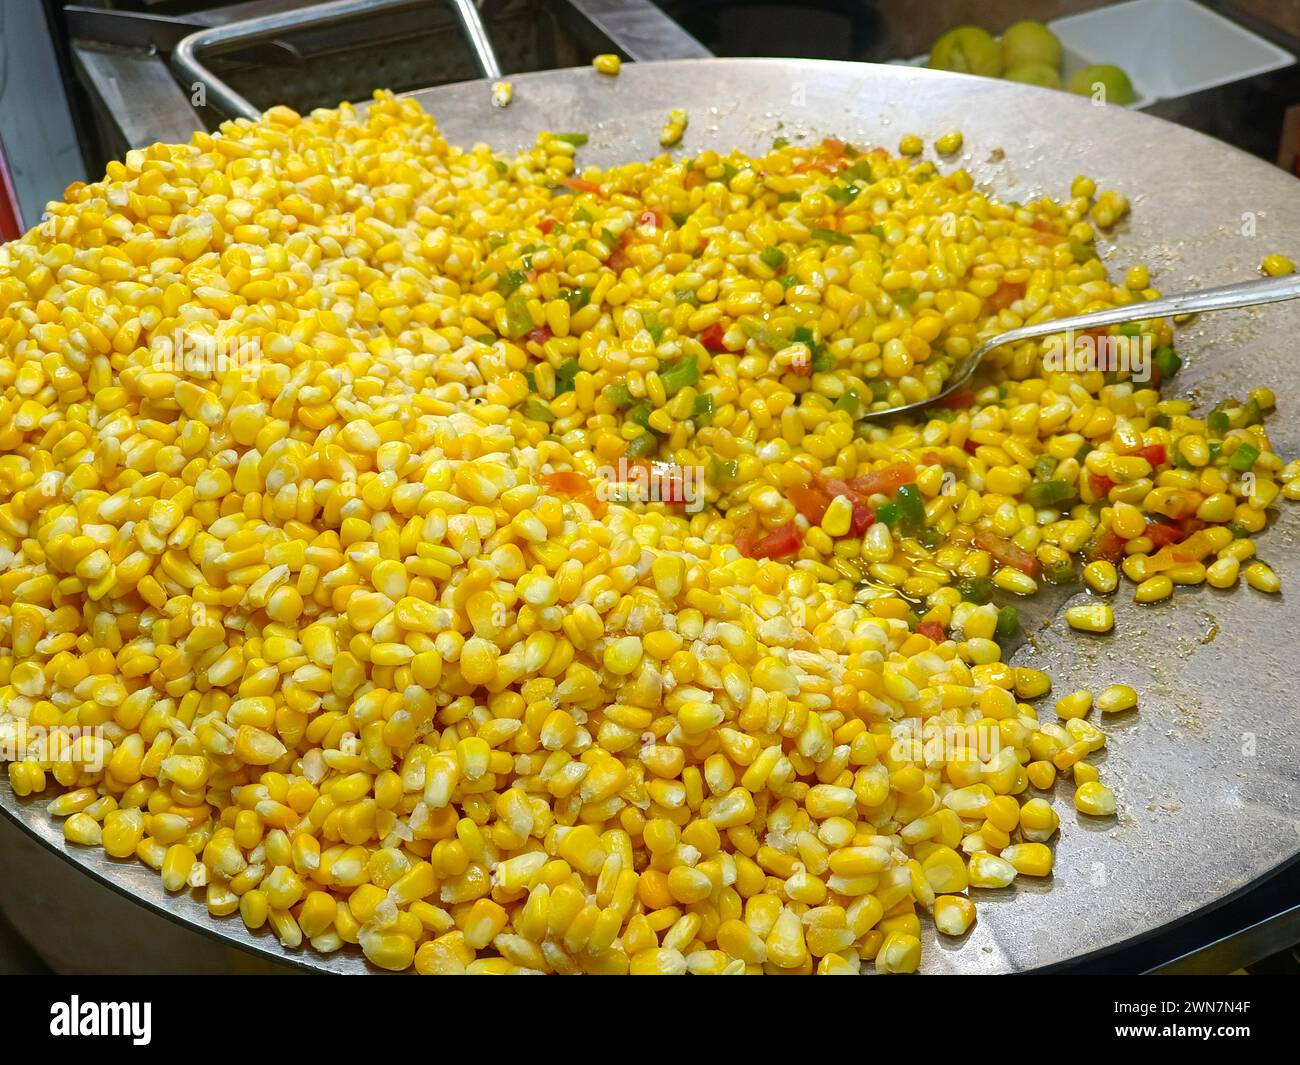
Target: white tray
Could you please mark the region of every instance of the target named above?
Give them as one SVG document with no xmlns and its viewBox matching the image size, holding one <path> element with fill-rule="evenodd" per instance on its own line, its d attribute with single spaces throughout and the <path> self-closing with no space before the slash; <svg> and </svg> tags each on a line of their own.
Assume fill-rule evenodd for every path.
<svg viewBox="0 0 1300 1065">
<path fill-rule="evenodd" d="M 1296 62 L 1296 56 L 1192 0 L 1129 0 L 1048 23 L 1064 45 L 1093 62 L 1113 63 L 1124 69 L 1136 83 L 1140 75 L 1145 87 L 1159 99 L 1180 97 L 1280 69 Z"/>
<path fill-rule="evenodd" d="M 1104 63 L 1120 66 L 1128 75 L 1138 98 L 1127 107 L 1139 110 L 1163 99 L 1180 97 L 1284 68 L 1296 62 L 1296 56 L 1192 0 L 1129 0 L 1046 23 L 1062 42 L 1063 63 L 1062 84 L 1080 67 Z M 906 65 L 926 66 L 928 54 L 896 62 Z"/>
</svg>

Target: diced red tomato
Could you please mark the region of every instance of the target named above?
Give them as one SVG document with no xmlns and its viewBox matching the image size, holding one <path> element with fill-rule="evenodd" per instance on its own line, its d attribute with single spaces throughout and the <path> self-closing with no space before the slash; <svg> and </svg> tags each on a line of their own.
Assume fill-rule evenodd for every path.
<svg viewBox="0 0 1300 1065">
<path fill-rule="evenodd" d="M 569 176 L 562 179 L 562 184 L 575 191 L 589 194 L 597 196 L 604 196 L 604 189 L 599 184 L 576 177 Z"/>
<path fill-rule="evenodd" d="M 922 465 L 944 465 L 944 458 L 936 452 L 929 451 L 922 454 Z"/>
<path fill-rule="evenodd" d="M 619 245 L 612 251 L 610 256 L 606 261 L 606 265 L 613 270 L 620 273 L 630 265 L 630 260 L 626 253 L 626 249 L 632 241 L 634 234 L 632 230 L 628 229 L 619 236 Z"/>
<path fill-rule="evenodd" d="M 543 475 L 543 486 L 554 493 L 572 496 L 584 494 L 591 491 L 591 485 L 587 478 L 577 472 L 569 471 L 560 471 Z"/>
<path fill-rule="evenodd" d="M 606 511 L 606 504 L 596 494 L 589 480 L 582 475 L 572 471 L 559 471 L 544 475 L 542 481 L 544 488 L 551 493 L 568 497 L 587 506 L 596 516 L 602 516 Z"/>
<path fill-rule="evenodd" d="M 833 496 L 815 485 L 797 485 L 787 489 L 787 497 L 801 515 L 814 525 L 819 525 Z"/>
<path fill-rule="evenodd" d="M 1185 533 L 1181 525 L 1157 521 L 1147 523 L 1145 531 L 1145 535 L 1152 540 L 1153 545 L 1159 548 L 1177 542 L 1183 538 Z"/>
<path fill-rule="evenodd" d="M 711 353 L 719 353 L 727 350 L 723 341 L 725 331 L 720 323 L 715 322 L 700 333 L 698 338 L 701 344 Z"/>
<path fill-rule="evenodd" d="M 748 553 L 749 557 L 779 559 L 796 554 L 802 545 L 801 536 L 792 521 L 776 529 L 756 541 Z"/>
<path fill-rule="evenodd" d="M 849 535 L 860 536 L 876 521 L 876 513 L 868 503 L 869 496 L 876 494 L 890 494 L 898 488 L 915 480 L 915 469 L 905 462 L 846 481 L 838 478 L 826 478 L 816 475 L 811 485 L 793 488 L 788 491 L 788 498 L 811 524 L 819 524 L 830 502 L 839 496 L 844 496 L 853 504 Z"/>
<path fill-rule="evenodd" d="M 973 440 L 967 439 L 963 444 L 963 448 L 968 454 L 972 455 L 976 454 L 980 445 Z"/>
<path fill-rule="evenodd" d="M 918 623 L 915 628 L 915 631 L 928 637 L 936 643 L 941 643 L 945 641 L 947 637 L 941 624 L 936 621 L 926 620 Z"/>
<path fill-rule="evenodd" d="M 1180 564 L 1175 555 L 1176 548 L 1172 546 L 1166 546 L 1152 553 L 1146 562 L 1145 569 L 1148 574 L 1153 575 L 1163 572 Z"/>
<path fill-rule="evenodd" d="M 1031 224 L 1031 228 L 1038 232 L 1033 239 L 1041 245 L 1048 246 L 1058 243 L 1065 239 L 1060 233 L 1056 231 L 1048 219 L 1036 218 Z"/>
<path fill-rule="evenodd" d="M 875 511 L 865 503 L 854 504 L 852 512 L 850 532 L 855 537 L 863 535 L 876 519 Z"/>
<path fill-rule="evenodd" d="M 659 460 L 648 460 L 641 459 L 627 462 L 624 468 L 626 472 L 626 482 L 644 478 L 656 494 L 655 501 L 670 505 L 683 505 L 688 502 L 684 471 L 680 465 Z"/>
<path fill-rule="evenodd" d="M 860 494 L 852 489 L 848 483 L 838 479 L 823 480 L 817 477 L 811 485 L 795 486 L 787 490 L 787 497 L 799 513 L 808 520 L 811 525 L 819 525 L 831 501 L 838 496 L 845 496 L 853 503 L 849 535 L 860 536 L 875 522 L 875 513 Z"/>
<path fill-rule="evenodd" d="M 661 482 L 661 502 L 670 505 L 684 505 L 687 501 L 684 480 L 681 475 L 680 467 L 675 467 L 676 474 Z"/>
<path fill-rule="evenodd" d="M 988 552 L 1001 565 L 1006 565 L 1017 569 L 1031 577 L 1037 577 L 1039 570 L 1039 563 L 1035 556 L 1021 548 L 1012 541 L 982 529 L 977 532 L 974 538 L 975 546 Z"/>
<path fill-rule="evenodd" d="M 1090 560 L 1106 560 L 1116 564 L 1124 559 L 1126 541 L 1113 530 L 1105 530 L 1098 538 L 1090 554 Z"/>
<path fill-rule="evenodd" d="M 914 482 L 916 478 L 915 469 L 910 463 L 899 463 L 851 479 L 848 483 L 848 487 L 860 496 L 867 497 L 876 494 L 888 494 L 894 492 L 903 485 Z"/>
<path fill-rule="evenodd" d="M 821 170 L 833 174 L 848 166 L 849 162 L 845 155 L 846 146 L 844 142 L 837 139 L 828 137 L 823 139 L 816 154 L 811 158 L 791 169 L 795 172 L 801 173 L 811 170 Z"/>
<path fill-rule="evenodd" d="M 1002 282 L 989 299 L 990 306 L 995 310 L 1005 309 L 1018 300 L 1022 299 L 1026 290 L 1026 284 L 1022 282 Z"/>
<path fill-rule="evenodd" d="M 539 230 L 544 234 L 549 234 L 557 223 L 556 219 L 550 216 L 543 218 L 539 224 Z"/>
<path fill-rule="evenodd" d="M 946 409 L 964 409 L 973 405 L 977 396 L 973 389 L 959 389 L 937 401 L 934 406 Z"/>
<path fill-rule="evenodd" d="M 548 340 L 552 338 L 553 334 L 548 326 L 541 326 L 530 331 L 528 335 L 528 339 L 539 344 L 545 344 Z"/>
<path fill-rule="evenodd" d="M 1200 561 L 1215 549 L 1213 536 L 1204 529 L 1202 522 L 1196 521 L 1198 528 L 1190 533 L 1185 539 L 1170 549 L 1177 564 L 1186 564 Z"/>
<path fill-rule="evenodd" d="M 1180 530 L 1185 538 L 1180 542 L 1167 543 L 1152 554 L 1147 563 L 1148 572 L 1154 574 L 1159 573 L 1177 566 L 1200 561 L 1214 550 L 1214 539 L 1201 533 L 1205 523 L 1194 520 L 1179 523 Z M 1148 536 L 1153 528 L 1150 523 L 1147 528 Z"/>
<path fill-rule="evenodd" d="M 1167 452 L 1165 446 L 1161 444 L 1153 444 L 1140 449 L 1139 454 L 1146 459 L 1153 468 L 1163 465 L 1167 460 Z"/>
<path fill-rule="evenodd" d="M 1089 473 L 1089 485 L 1094 495 L 1100 498 L 1106 497 L 1115 484 L 1114 480 L 1103 474 L 1093 473 Z"/>
</svg>

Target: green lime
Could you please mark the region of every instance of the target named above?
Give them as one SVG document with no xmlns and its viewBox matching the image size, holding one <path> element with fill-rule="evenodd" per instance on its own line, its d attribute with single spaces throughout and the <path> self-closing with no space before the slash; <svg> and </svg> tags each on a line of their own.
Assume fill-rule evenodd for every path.
<svg viewBox="0 0 1300 1065">
<path fill-rule="evenodd" d="M 1123 70 L 1116 66 L 1108 64 L 1100 64 L 1083 68 L 1073 74 L 1069 79 L 1066 86 L 1069 92 L 1091 97 L 1105 103 L 1120 105 L 1128 105 L 1136 100 L 1136 93 L 1128 76 Z"/>
<path fill-rule="evenodd" d="M 1062 48 L 1060 40 L 1045 24 L 1032 20 L 1024 20 L 1014 24 L 1003 33 L 1001 46 L 1004 69 L 1010 70 L 1032 64 L 1043 64 L 1059 70 L 1062 62 Z"/>
<path fill-rule="evenodd" d="M 1025 63 L 1007 71 L 1002 77 L 1007 80 L 1056 89 L 1061 88 L 1061 77 L 1056 68 L 1043 63 Z"/>
<path fill-rule="evenodd" d="M 931 68 L 979 75 L 989 77 L 998 77 L 1002 71 L 1002 54 L 999 46 L 988 32 L 976 26 L 958 26 L 944 33 L 933 45 L 928 64 Z"/>
</svg>

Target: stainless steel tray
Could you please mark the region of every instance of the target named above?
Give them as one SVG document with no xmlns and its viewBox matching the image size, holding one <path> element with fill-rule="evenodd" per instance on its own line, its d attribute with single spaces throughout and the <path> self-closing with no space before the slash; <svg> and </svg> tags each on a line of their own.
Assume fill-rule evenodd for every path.
<svg viewBox="0 0 1300 1065">
<path fill-rule="evenodd" d="M 932 972 L 989 973 L 1021 971 L 1112 947 L 1224 900 L 1300 852 L 1300 679 L 1296 634 L 1300 629 L 1300 510 L 1285 504 L 1258 544 L 1285 582 L 1285 594 L 1269 598 L 1242 585 L 1234 591 L 1181 590 L 1163 606 L 1137 607 L 1128 588 L 1116 597 L 1115 635 L 1099 638 L 1072 633 L 1059 618 L 1059 601 L 1025 605 L 1043 619 L 1014 661 L 1049 670 L 1060 692 L 1126 680 L 1141 692 L 1141 710 L 1106 725 L 1111 740 L 1101 762 L 1120 799 L 1120 816 L 1109 824 L 1076 817 L 1065 789 L 1056 798 L 1063 820 L 1054 877 L 998 892 L 978 891 L 979 920 L 962 942 L 929 935 L 922 968 Z M 960 158 L 984 189 L 1005 199 L 1068 195 L 1071 178 L 1084 172 L 1133 199 L 1133 216 L 1115 236 L 1112 264 L 1149 263 L 1155 284 L 1170 291 L 1252 276 L 1266 253 L 1300 253 L 1300 184 L 1284 173 L 1217 142 L 1157 119 L 1048 90 L 911 68 L 808 61 L 715 59 L 627 65 L 616 80 L 582 69 L 514 76 L 514 104 L 497 110 L 483 81 L 415 93 L 454 143 L 488 142 L 501 151 L 530 145 L 538 128 L 589 131 L 579 162 L 605 164 L 658 154 L 657 134 L 670 107 L 685 107 L 692 121 L 677 155 L 709 149 L 758 151 L 779 135 L 792 140 L 834 134 L 858 144 L 894 147 L 904 131 L 932 138 L 955 128 L 965 132 Z M 1181 329 L 1179 349 L 1186 362 L 1173 391 L 1211 407 L 1218 398 L 1264 384 L 1277 392 L 1280 410 L 1268 427 L 1279 453 L 1300 455 L 1300 388 L 1293 345 L 1300 334 L 1300 306 L 1283 305 L 1208 317 Z M 272 936 L 248 933 L 237 917 L 213 921 L 197 898 L 168 896 L 151 870 L 106 858 L 101 851 L 67 846 L 41 800 L 22 802 L 0 782 L 0 809 L 56 852 L 148 907 L 253 951 L 322 971 L 359 973 L 370 968 L 356 952 L 325 958 L 282 950 Z"/>
</svg>

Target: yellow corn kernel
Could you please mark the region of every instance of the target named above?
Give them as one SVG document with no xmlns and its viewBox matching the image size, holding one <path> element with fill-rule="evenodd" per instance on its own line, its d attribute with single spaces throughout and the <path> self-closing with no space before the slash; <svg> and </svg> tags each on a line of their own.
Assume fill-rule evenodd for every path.
<svg viewBox="0 0 1300 1065">
<path fill-rule="evenodd" d="M 1132 687 L 1125 684 L 1115 684 L 1109 686 L 1097 697 L 1096 704 L 1099 710 L 1105 713 L 1117 713 L 1136 707 L 1138 700 L 1137 691 Z"/>
<path fill-rule="evenodd" d="M 603 661 L 606 669 L 617 675 L 624 676 L 632 673 L 640 664 L 643 654 L 642 642 L 638 637 L 629 636 L 613 641 L 604 651 Z"/>
<path fill-rule="evenodd" d="M 1093 592 L 1100 594 L 1109 594 L 1116 589 L 1118 582 L 1118 574 L 1115 567 L 1111 562 L 1104 560 L 1096 560 L 1084 567 L 1083 573 L 1084 581 Z"/>
<path fill-rule="evenodd" d="M 1270 594 L 1275 594 L 1280 591 L 1281 585 L 1280 579 L 1272 568 L 1264 562 L 1257 561 L 1248 565 L 1243 573 L 1247 584 L 1258 591 Z"/>
<path fill-rule="evenodd" d="M 161 871 L 164 888 L 171 892 L 179 891 L 186 887 L 193 869 L 197 861 L 194 851 L 182 843 L 177 843 L 168 848 L 164 857 Z"/>
<path fill-rule="evenodd" d="M 1012 866 L 1018 874 L 1039 877 L 1049 875 L 1052 869 L 1053 861 L 1052 851 L 1042 843 L 1029 842 L 1031 843 L 1016 844 L 1003 849 L 1001 857 Z"/>
<path fill-rule="evenodd" d="M 762 964 L 767 958 L 767 947 L 764 939 L 760 936 L 743 921 L 736 919 L 731 919 L 719 926 L 716 933 L 717 946 L 730 957 L 752 965 Z"/>
<path fill-rule="evenodd" d="M 486 947 L 505 927 L 509 918 L 506 910 L 490 899 L 480 897 L 471 908 L 464 927 L 464 937 L 466 945 L 476 950 Z"/>
<path fill-rule="evenodd" d="M 669 948 L 651 948 L 633 954 L 630 960 L 629 974 L 636 976 L 645 976 L 684 975 L 688 970 L 687 960 L 678 950 Z"/>
<path fill-rule="evenodd" d="M 587 875 L 595 875 L 599 873 L 607 858 L 607 853 L 594 829 L 586 824 L 568 830 L 559 846 L 559 854 L 572 866 Z"/>
<path fill-rule="evenodd" d="M 821 521 L 821 527 L 830 537 L 841 537 L 846 535 L 849 531 L 852 518 L 853 504 L 847 496 L 837 495 L 827 507 Z"/>
<path fill-rule="evenodd" d="M 1235 558 L 1230 556 L 1218 559 L 1207 568 L 1206 575 L 1207 582 L 1214 588 L 1223 589 L 1232 588 L 1237 582 L 1241 563 Z"/>
<path fill-rule="evenodd" d="M 1056 711 L 1059 718 L 1065 719 L 1085 717 L 1093 705 L 1093 694 L 1087 690 L 1079 690 L 1058 700 L 1056 704 Z"/>
<path fill-rule="evenodd" d="M 239 910 L 245 925 L 251 930 L 256 931 L 265 925 L 269 916 L 269 905 L 265 895 L 262 891 L 254 889 L 245 892 L 240 898 Z"/>
<path fill-rule="evenodd" d="M 1046 694 L 1051 690 L 1051 681 L 1049 676 L 1043 671 L 1028 667 L 1016 667 L 1014 671 L 1014 685 L 1016 693 L 1021 699 L 1034 699 Z"/>
<path fill-rule="evenodd" d="M 920 963 L 921 951 L 920 940 L 914 935 L 896 932 L 886 936 L 875 958 L 875 965 L 878 972 L 885 973 L 911 973 L 917 971 Z M 955 146 L 952 151 L 958 150 Z"/>
<path fill-rule="evenodd" d="M 1293 273 L 1295 269 L 1293 262 L 1289 259 L 1279 254 L 1270 254 L 1262 261 L 1260 269 L 1262 273 L 1268 276 L 1281 276 Z"/>
<path fill-rule="evenodd" d="M 799 918 L 792 910 L 785 908 L 778 915 L 765 941 L 768 959 L 770 963 L 782 969 L 795 969 L 801 966 L 808 957 L 803 928 Z"/>
<path fill-rule="evenodd" d="M 669 114 L 667 121 L 661 128 L 659 139 L 661 145 L 667 147 L 673 146 L 680 142 L 688 123 L 687 114 L 679 109 L 673 109 Z"/>
<path fill-rule="evenodd" d="M 392 971 L 401 971 L 410 967 L 414 960 L 416 948 L 414 938 L 402 932 L 388 932 L 363 929 L 357 939 L 366 958 L 378 967 Z"/>
<path fill-rule="evenodd" d="M 1059 817 L 1045 799 L 1035 798 L 1021 805 L 1021 831 L 1026 840 L 1039 842 L 1044 841 L 1056 832 L 1059 825 Z"/>
<path fill-rule="evenodd" d="M 1056 768 L 1050 761 L 1042 760 L 1036 760 L 1026 765 L 1026 772 L 1031 785 L 1041 790 L 1049 790 L 1053 786 L 1056 776 Z"/>
<path fill-rule="evenodd" d="M 1142 581 L 1135 590 L 1134 596 L 1136 601 L 1142 603 L 1154 603 L 1168 598 L 1173 594 L 1174 583 L 1167 574 L 1157 574 Z"/>
<path fill-rule="evenodd" d="M 954 131 L 943 134 L 935 140 L 935 149 L 942 154 L 953 154 L 961 150 L 963 139 L 961 131 Z"/>
<path fill-rule="evenodd" d="M 83 812 L 74 813 L 66 819 L 63 825 L 63 835 L 69 842 L 87 846 L 99 846 L 102 842 L 103 834 L 101 825 L 91 816 Z"/>
<path fill-rule="evenodd" d="M 702 871 L 678 865 L 670 871 L 667 878 L 668 889 L 673 898 L 680 903 L 689 904 L 703 901 L 712 894 L 713 884 L 709 877 Z"/>
<path fill-rule="evenodd" d="M 935 927 L 945 935 L 956 937 L 964 935 L 973 923 L 976 915 L 974 905 L 970 899 L 956 895 L 944 895 L 936 899 L 933 912 Z"/>
<path fill-rule="evenodd" d="M 1009 566 L 1004 566 L 997 571 L 993 578 L 994 585 L 1002 590 L 1015 594 L 1028 596 L 1034 594 L 1038 589 L 1038 584 L 1034 579 L 1016 568 Z"/>
<path fill-rule="evenodd" d="M 966 864 L 958 853 L 951 846 L 936 846 L 921 863 L 924 874 L 933 891 L 940 894 L 964 891 L 968 885 L 969 879 Z"/>
<path fill-rule="evenodd" d="M 1076 630 L 1093 633 L 1107 633 L 1114 627 L 1114 615 L 1111 607 L 1104 603 L 1089 603 L 1066 608 L 1065 615 L 1067 623 Z"/>
<path fill-rule="evenodd" d="M 1015 878 L 1017 871 L 1007 860 L 985 851 L 980 851 L 971 855 L 969 863 L 969 882 L 972 887 L 989 888 L 1000 888 L 1008 886 Z"/>
<path fill-rule="evenodd" d="M 1076 790 L 1074 797 L 1074 805 L 1081 813 L 1101 817 L 1114 815 L 1116 811 L 1116 800 L 1112 789 L 1095 781 L 1082 784 Z"/>
<path fill-rule="evenodd" d="M 138 809 L 119 809 L 106 814 L 103 825 L 102 843 L 106 852 L 111 856 L 117 858 L 127 858 L 133 855 L 144 834 L 144 813 Z"/>
</svg>

